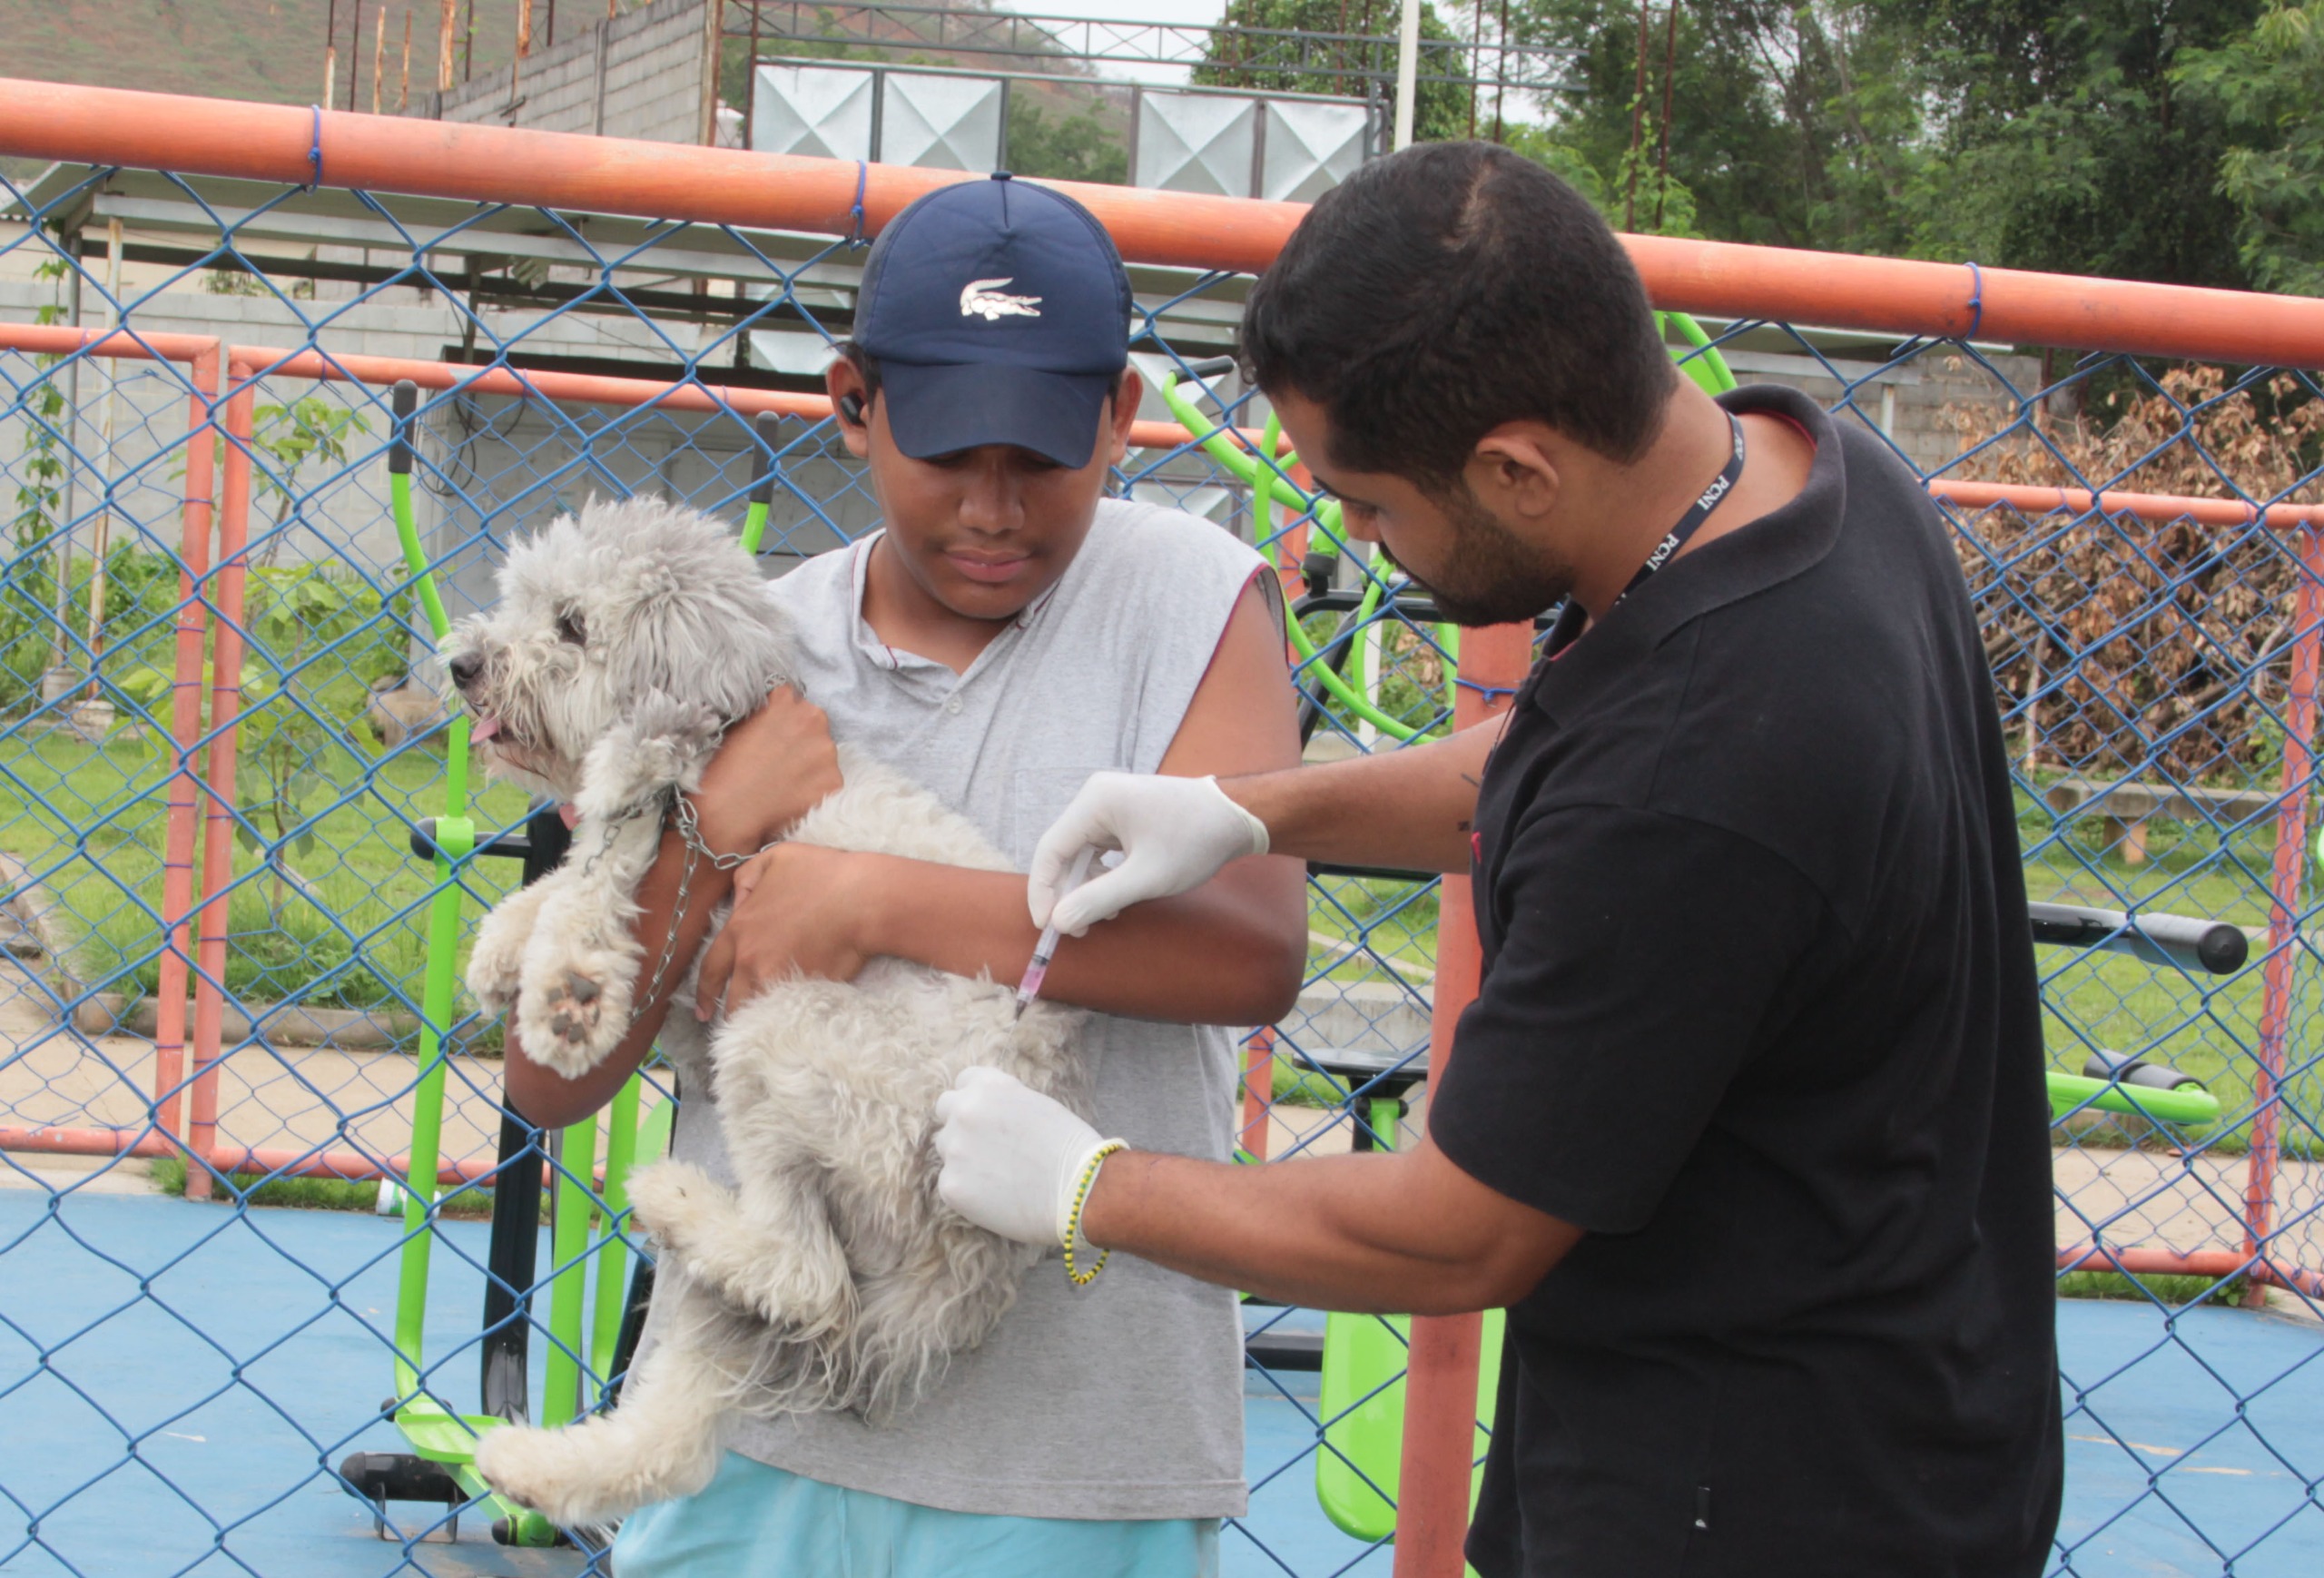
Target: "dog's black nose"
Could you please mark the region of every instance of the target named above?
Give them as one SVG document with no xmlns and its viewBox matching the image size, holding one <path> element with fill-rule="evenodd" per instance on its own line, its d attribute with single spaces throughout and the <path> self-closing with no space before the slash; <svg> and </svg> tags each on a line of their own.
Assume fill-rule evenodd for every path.
<svg viewBox="0 0 2324 1578">
<path fill-rule="evenodd" d="M 448 670 L 454 684 L 462 690 L 468 689 L 483 672 L 484 661 L 481 656 L 472 653 L 463 653 L 450 661 Z"/>
</svg>

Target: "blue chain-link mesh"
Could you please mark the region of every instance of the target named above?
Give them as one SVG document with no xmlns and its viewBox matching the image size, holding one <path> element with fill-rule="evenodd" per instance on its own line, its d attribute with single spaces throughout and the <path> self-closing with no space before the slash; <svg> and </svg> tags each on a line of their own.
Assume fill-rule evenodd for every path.
<svg viewBox="0 0 2324 1578">
<path fill-rule="evenodd" d="M 505 1549 L 441 1503 L 359 1500 L 349 1454 L 407 1450 L 383 1413 L 419 1394 L 475 1412 L 487 1257 L 481 1191 L 502 1176 L 497 1027 L 455 1011 L 422 1367 L 399 1394 L 391 1373 L 403 1219 L 365 1210 L 410 1146 L 432 866 L 411 853 L 413 828 L 440 809 L 445 754 L 423 626 L 387 506 L 388 384 L 428 363 L 417 429 L 419 526 L 454 616 L 483 601 L 508 541 L 595 492 L 658 491 L 734 519 L 763 466 L 778 478 L 764 547 L 774 569 L 869 529 L 877 508 L 828 421 L 793 415 L 762 445 L 750 413 L 811 388 L 824 346 L 845 333 L 859 251 L 822 239 L 66 168 L 3 195 L 33 222 L 0 241 L 0 1568 L 13 1573 L 583 1572 L 589 1551 Z M 2055 1126 L 2062 1291 L 2116 1297 L 2061 1303 L 2071 1475 L 2059 1572 L 2312 1573 L 2324 1566 L 2323 1076 L 2319 1076 L 2308 827 L 2319 604 L 2294 522 L 2209 520 L 2123 498 L 2042 513 L 1955 482 L 2274 503 L 2312 499 L 2324 408 L 2309 376 L 2093 357 L 2069 364 L 1960 341 L 1890 342 L 1746 321 L 1714 334 L 1739 377 L 1787 380 L 1893 441 L 1954 520 L 2018 771 L 2019 830 L 2034 900 L 2216 919 L 2247 930 L 2250 961 L 2226 975 L 2083 947 L 2043 952 L 2050 1055 L 2072 1074 L 2102 1051 L 2172 1068 L 2219 1099 L 2216 1124 L 2174 1129 L 2085 1105 Z M 1400 1142 L 1426 1065 L 1438 898 L 1430 880 L 1323 872 L 1311 882 L 1309 975 L 1293 1015 L 1248 1036 L 1243 1149 L 1272 1159 Z M 1399 1327 L 1251 1305 L 1250 1514 L 1225 1536 L 1229 1573 L 1386 1573 Z M 1247 484 L 1187 443 L 1134 450 L 1118 482 L 1273 548 L 1313 653 L 1297 663 L 1313 760 L 1389 748 L 1448 727 L 1457 644 L 1424 605 L 1276 502 L 1260 519 Z M 1139 366 L 1217 419 L 1256 429 L 1263 410 L 1205 360 L 1228 347 L 1246 278 L 1139 269 Z M 595 1397 L 612 1364 L 605 1343 L 551 1337 L 548 1293 L 531 1300 L 533 1409 L 560 1344 Z M 227 449 L 250 461 L 239 618 L 210 528 L 227 508 Z M 515 862 L 480 855 L 457 863 L 466 928 L 516 880 Z M 584 1229 L 538 1257 L 540 1277 L 609 1276 Z M 240 718 L 221 727 L 219 640 L 240 634 Z M 74 317 L 123 334 L 96 354 L 37 338 Z M 479 798 L 485 833 L 525 822 L 522 797 L 495 787 Z M 126 214 L 131 260 L 113 291 L 101 222 Z M 552 1158 L 547 1187 L 584 1199 L 597 1173 Z M 179 1142 L 216 1125 L 189 1188 Z M 189 912 L 204 853 L 228 882 Z"/>
</svg>

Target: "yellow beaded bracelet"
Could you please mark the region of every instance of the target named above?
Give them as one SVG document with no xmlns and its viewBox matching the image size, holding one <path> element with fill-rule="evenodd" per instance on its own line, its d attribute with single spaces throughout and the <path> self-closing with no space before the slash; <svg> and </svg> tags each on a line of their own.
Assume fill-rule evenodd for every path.
<svg viewBox="0 0 2324 1578">
<path fill-rule="evenodd" d="M 1128 1148 L 1123 1140 L 1117 1139 L 1105 1141 L 1092 1154 L 1085 1164 L 1078 1182 L 1068 1219 L 1064 1248 L 1064 1264 L 1069 1280 L 1075 1287 L 1086 1287 L 1095 1280 L 1104 1268 L 1110 1251 L 1101 1248 L 1096 1264 L 1085 1271 L 1077 1269 L 1075 1263 L 1075 1243 L 1080 1237 L 1081 1213 L 1100 1166 L 1107 1158 Z"/>
</svg>

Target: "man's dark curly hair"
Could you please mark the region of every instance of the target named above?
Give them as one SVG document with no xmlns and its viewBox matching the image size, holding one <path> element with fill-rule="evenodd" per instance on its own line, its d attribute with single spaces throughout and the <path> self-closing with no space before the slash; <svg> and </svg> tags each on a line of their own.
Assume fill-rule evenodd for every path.
<svg viewBox="0 0 2324 1578">
<path fill-rule="evenodd" d="M 1541 166 L 1504 147 L 1472 142 L 1422 144 L 1366 166 L 1318 201 L 1249 296 L 1240 336 L 1244 371 L 1265 390 L 1291 390 L 1323 408 L 1332 424 L 1332 461 L 1353 470 L 1395 474 L 1439 489 L 1459 476 L 1480 438 L 1508 420 L 1536 419 L 1618 462 L 1636 459 L 1657 436 L 1677 376 L 1636 271 L 1610 228 L 1578 192 Z"/>
</svg>

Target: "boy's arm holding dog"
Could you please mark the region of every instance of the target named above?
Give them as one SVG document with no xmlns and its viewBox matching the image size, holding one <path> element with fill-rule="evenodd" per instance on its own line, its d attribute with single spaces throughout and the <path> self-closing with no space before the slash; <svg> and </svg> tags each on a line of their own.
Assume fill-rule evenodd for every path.
<svg viewBox="0 0 2324 1578">
<path fill-rule="evenodd" d="M 757 713 L 730 731 L 695 796 L 704 843 L 717 852 L 756 850 L 782 833 L 842 784 L 836 752 L 823 714 L 787 686 L 775 692 Z M 512 1021 L 507 1030 L 504 1070 L 505 1095 L 509 1105 L 531 1121 L 550 1128 L 575 1121 L 604 1107 L 649 1053 L 684 974 L 673 970 L 654 1000 L 640 1002 L 628 1033 L 612 1053 L 578 1079 L 566 1079 L 527 1057 Z M 684 915 L 675 914 L 685 863 L 684 844 L 675 830 L 665 831 L 659 855 L 634 895 L 640 911 L 632 930 L 653 960 L 675 927 L 671 957 L 688 960 L 699 949 L 716 908 L 731 895 L 735 873 L 696 859 Z"/>
<path fill-rule="evenodd" d="M 1025 971 L 1039 934 L 1027 912 L 1024 877 L 785 843 L 760 856 L 737 873 L 735 914 L 704 960 L 698 1002 L 739 1002 L 791 971 L 850 980 L 870 957 L 890 956 L 1012 985 Z M 1294 1002 L 1306 954 L 1304 867 L 1296 860 L 1270 856 L 1236 861 L 1198 890 L 1134 908 L 1107 926 L 1060 944 L 1043 986 L 1045 998 L 1108 1012 L 1181 1021 L 1236 1024 L 1274 1023 Z M 1246 588 L 1159 770 L 1172 775 L 1240 774 L 1295 766 L 1300 751 L 1293 693 L 1285 682 L 1279 627 L 1257 587 Z"/>
</svg>

